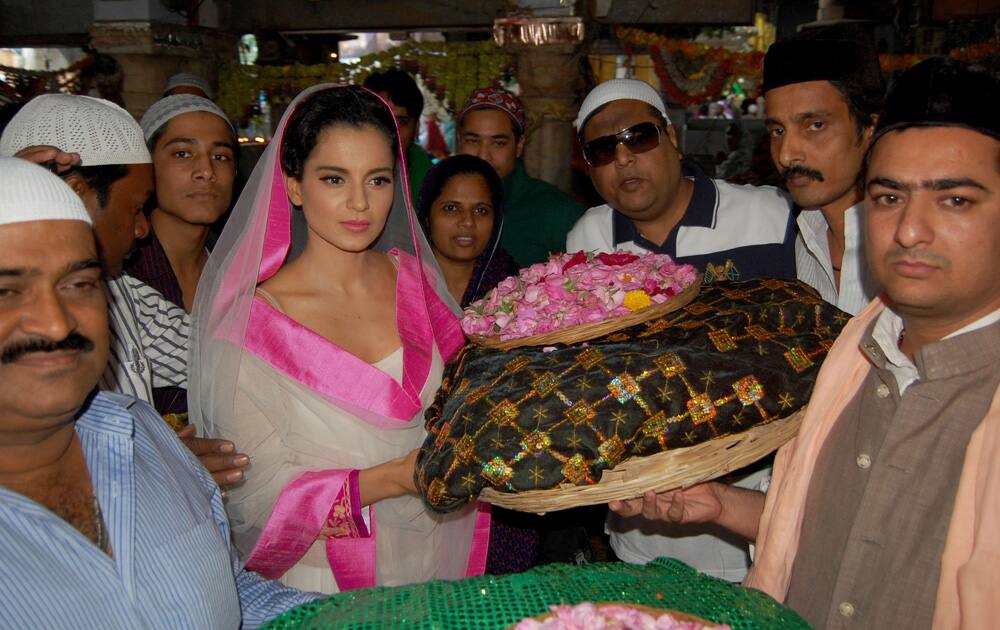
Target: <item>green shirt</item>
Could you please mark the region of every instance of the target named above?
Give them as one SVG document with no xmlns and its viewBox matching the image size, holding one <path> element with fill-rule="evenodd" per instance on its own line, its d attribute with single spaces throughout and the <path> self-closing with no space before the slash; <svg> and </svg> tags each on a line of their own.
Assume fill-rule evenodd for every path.
<svg viewBox="0 0 1000 630">
<path fill-rule="evenodd" d="M 565 252 L 567 234 L 587 208 L 551 184 L 528 176 L 522 162 L 518 159 L 514 171 L 503 181 L 504 203 L 504 222 L 500 245 L 523 267 L 546 260 L 549 253 Z"/>
<path fill-rule="evenodd" d="M 414 142 L 408 148 L 406 154 L 406 162 L 411 200 L 415 209 L 417 205 L 419 193 L 424 177 L 433 164 L 432 157 L 421 146 Z"/>
</svg>

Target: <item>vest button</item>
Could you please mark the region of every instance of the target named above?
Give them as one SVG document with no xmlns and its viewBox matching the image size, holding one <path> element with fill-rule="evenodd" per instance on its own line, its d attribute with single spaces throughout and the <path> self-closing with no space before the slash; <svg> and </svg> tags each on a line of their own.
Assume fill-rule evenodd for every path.
<svg viewBox="0 0 1000 630">
<path fill-rule="evenodd" d="M 839 604 L 838 609 L 839 613 L 844 617 L 849 618 L 853 617 L 855 611 L 855 607 L 849 602 L 844 601 Z"/>
<path fill-rule="evenodd" d="M 866 454 L 860 454 L 856 460 L 857 466 L 862 469 L 866 469 L 870 468 L 872 461 L 870 456 Z"/>
<path fill-rule="evenodd" d="M 883 399 L 888 397 L 891 393 L 889 387 L 883 383 L 878 385 L 876 389 L 876 393 L 877 397 Z"/>
</svg>

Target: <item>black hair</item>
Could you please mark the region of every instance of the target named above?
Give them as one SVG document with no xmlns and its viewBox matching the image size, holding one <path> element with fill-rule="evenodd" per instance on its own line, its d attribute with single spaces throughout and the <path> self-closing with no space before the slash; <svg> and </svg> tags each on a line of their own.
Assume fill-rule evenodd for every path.
<svg viewBox="0 0 1000 630">
<path fill-rule="evenodd" d="M 118 181 L 127 176 L 129 171 L 129 164 L 117 164 L 115 165 L 81 166 L 74 166 L 69 170 L 58 174 L 63 180 L 67 180 L 73 175 L 80 177 L 95 193 L 99 206 L 103 209 L 110 200 L 111 187 Z"/>
<path fill-rule="evenodd" d="M 864 129 L 872 127 L 875 123 L 874 116 L 878 115 L 882 110 L 884 98 L 884 89 L 877 90 L 865 86 L 861 81 L 828 81 L 832 86 L 840 93 L 848 107 L 849 114 L 856 126 L 858 143 L 862 138 Z"/>
<path fill-rule="evenodd" d="M 485 180 L 489 189 L 493 208 L 494 220 L 493 232 L 487 249 L 491 248 L 498 235 L 503 214 L 503 187 L 500 177 L 489 163 L 473 155 L 458 154 L 445 159 L 430 168 L 424 178 L 418 196 L 416 211 L 417 217 L 429 240 L 430 238 L 430 217 L 432 205 L 449 181 L 455 176 L 465 174 L 478 175 Z"/>
<path fill-rule="evenodd" d="M 346 125 L 358 128 L 370 126 L 384 133 L 390 142 L 394 161 L 398 150 L 398 138 L 393 114 L 378 97 L 359 86 L 346 86 L 319 91 L 309 96 L 298 105 L 289 120 L 285 132 L 280 155 L 282 170 L 288 176 L 301 180 L 305 162 L 314 149 L 321 133 L 326 129 L 338 125 Z"/>
<path fill-rule="evenodd" d="M 424 107 L 424 98 L 414 79 L 407 73 L 398 69 L 390 69 L 383 72 L 371 74 L 363 82 L 364 87 L 376 93 L 386 93 L 393 104 L 403 107 L 412 118 L 419 119 Z"/>
<path fill-rule="evenodd" d="M 583 122 L 578 130 L 578 136 L 581 143 L 583 143 L 584 131 L 587 124 L 594 116 L 600 113 L 613 103 L 618 101 L 611 101 L 600 106 L 590 113 Z M 650 114 L 656 118 L 665 130 L 669 125 L 669 122 L 667 118 L 661 111 L 651 104 L 645 103 Z"/>
</svg>

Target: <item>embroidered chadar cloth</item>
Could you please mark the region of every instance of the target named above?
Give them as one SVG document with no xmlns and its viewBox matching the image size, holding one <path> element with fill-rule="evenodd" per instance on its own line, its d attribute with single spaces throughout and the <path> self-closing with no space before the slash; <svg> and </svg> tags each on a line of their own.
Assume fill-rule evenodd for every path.
<svg viewBox="0 0 1000 630">
<path fill-rule="evenodd" d="M 798 436 L 779 450 L 758 533 L 755 561 L 744 585 L 764 591 L 781 602 L 785 599 L 799 543 L 804 508 L 815 463 L 823 444 L 843 410 L 863 384 L 871 365 L 858 347 L 864 333 L 887 305 L 879 297 L 847 324 L 822 366 Z M 937 630 L 994 628 L 1000 618 L 1000 505 L 1000 395 L 999 391 L 982 422 L 970 438 L 941 561 L 941 571 L 932 626 Z"/>
<path fill-rule="evenodd" d="M 487 487 L 509 493 L 598 483 L 603 472 L 627 458 L 690 446 L 792 415 L 808 400 L 819 366 L 849 316 L 821 299 L 812 288 L 799 281 L 764 279 L 740 283 L 723 282 L 703 287 L 698 297 L 676 313 L 576 344 L 524 347 L 503 351 L 468 344 L 449 365 L 435 401 L 425 414 L 428 436 L 417 462 L 419 486 L 429 505 L 442 514 L 462 507 Z"/>
</svg>

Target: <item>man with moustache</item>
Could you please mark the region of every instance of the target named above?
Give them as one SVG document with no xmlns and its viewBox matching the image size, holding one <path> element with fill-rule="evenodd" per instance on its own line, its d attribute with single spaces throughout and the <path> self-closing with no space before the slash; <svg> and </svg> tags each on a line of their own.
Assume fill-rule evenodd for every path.
<svg viewBox="0 0 1000 630">
<path fill-rule="evenodd" d="M 611 251 L 617 248 L 643 253 L 648 251 L 667 254 L 679 262 L 692 264 L 704 272 L 707 283 L 716 279 L 795 278 L 794 223 L 789 203 L 777 188 L 738 186 L 706 177 L 695 165 L 682 161 L 675 132 L 659 94 L 645 82 L 632 79 L 615 79 L 598 85 L 586 97 L 575 122 L 594 187 L 607 203 L 589 209 L 567 235 L 566 251 Z"/>
<path fill-rule="evenodd" d="M 757 556 L 745 585 L 761 589 L 792 607 L 817 628 L 991 628 L 1000 614 L 1000 284 L 995 268 L 1000 251 L 1000 127 L 992 104 L 1000 97 L 1000 81 L 951 60 L 931 59 L 902 74 L 889 94 L 866 158 L 864 224 L 867 259 L 884 292 L 846 326 L 824 362 L 798 436 L 779 451 L 768 495 L 710 483 L 616 504 L 612 509 L 677 522 L 711 522 L 757 541 Z"/>
<path fill-rule="evenodd" d="M 639 80 L 617 79 L 599 85 L 584 99 L 576 124 L 593 184 L 607 204 L 589 209 L 567 236 L 566 251 L 611 251 L 615 249 L 668 254 L 679 262 L 691 264 L 702 270 L 708 283 L 717 279 L 795 278 L 794 225 L 790 204 L 780 191 L 771 187 L 737 186 L 709 178 L 692 165 L 684 164 L 663 101 L 652 87 Z M 650 521 L 635 513 L 625 517 L 611 514 L 606 525 L 614 552 L 624 561 L 641 564 L 662 556 L 673 556 L 706 573 L 732 581 L 743 580 L 749 563 L 746 543 L 737 537 L 705 527 L 694 526 L 678 527 L 668 523 Z M 735 482 L 743 487 L 756 487 L 766 474 L 761 471 L 736 475 Z"/>
<path fill-rule="evenodd" d="M 154 388 L 171 387 L 186 389 L 190 321 L 184 310 L 168 302 L 160 293 L 137 279 L 122 273 L 122 267 L 137 238 L 145 236 L 149 227 L 142 210 L 153 189 L 151 158 L 138 123 L 126 111 L 109 101 L 83 96 L 48 94 L 31 99 L 13 118 L 0 137 L 0 156 L 20 155 L 34 159 L 56 158 L 55 171 L 82 199 L 93 220 L 94 231 L 107 276 L 105 283 L 112 336 L 108 363 L 99 383 L 102 389 L 132 396 L 151 403 Z M 193 439 L 194 427 L 186 427 L 181 434 L 221 485 L 240 481 L 249 460 L 226 441 Z"/>
<path fill-rule="evenodd" d="M 253 627 L 313 597 L 243 570 L 229 540 L 229 528 L 218 487 L 148 405 L 133 398 L 94 390 L 108 359 L 109 331 L 101 267 L 88 213 L 79 197 L 60 179 L 39 166 L 17 158 L 0 158 L 0 558 L 0 589 L 3 593 L 4 624 L 13 627 L 75 628 L 84 625 L 105 628 Z"/>
<path fill-rule="evenodd" d="M 808 32 L 771 45 L 764 59 L 763 86 L 767 115 L 765 122 L 770 136 L 772 157 L 795 203 L 802 208 L 797 219 L 800 234 L 796 242 L 796 264 L 798 277 L 818 290 L 822 297 L 850 314 L 857 314 L 879 291 L 864 259 L 860 217 L 863 194 L 857 181 L 862 162 L 877 121 L 884 94 L 884 83 L 874 48 L 861 41 L 822 39 L 830 33 Z"/>
</svg>

